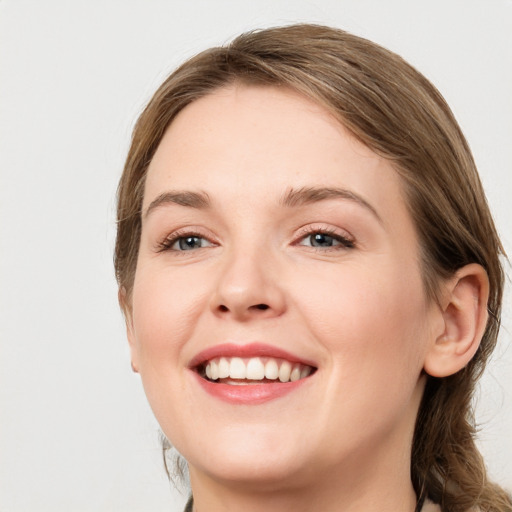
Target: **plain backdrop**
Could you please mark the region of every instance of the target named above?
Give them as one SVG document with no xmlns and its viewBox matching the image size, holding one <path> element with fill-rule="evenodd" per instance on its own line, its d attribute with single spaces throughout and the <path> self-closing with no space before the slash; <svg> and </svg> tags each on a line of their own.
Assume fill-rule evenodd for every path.
<svg viewBox="0 0 512 512">
<path fill-rule="evenodd" d="M 512 254 L 512 0 L 436 0 L 412 2 L 407 0 L 236 0 L 76 0 L 0 0 L 0 511 L 180 511 L 186 498 L 168 484 L 161 462 L 158 428 L 146 402 L 138 376 L 132 374 L 122 318 L 117 305 L 112 256 L 115 227 L 115 192 L 134 121 L 156 87 L 178 63 L 211 45 L 221 44 L 247 29 L 305 21 L 331 24 L 369 38 L 401 54 L 437 85 L 452 107 L 472 147 L 504 245 Z M 478 421 L 482 426 L 481 443 L 493 479 L 512 489 L 512 370 L 510 282 L 500 344 L 478 395 Z"/>
</svg>

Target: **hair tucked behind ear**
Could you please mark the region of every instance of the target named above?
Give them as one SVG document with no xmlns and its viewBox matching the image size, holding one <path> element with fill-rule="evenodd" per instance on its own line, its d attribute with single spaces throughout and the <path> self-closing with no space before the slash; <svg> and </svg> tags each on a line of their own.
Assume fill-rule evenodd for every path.
<svg viewBox="0 0 512 512">
<path fill-rule="evenodd" d="M 423 490 L 446 511 L 461 512 L 476 507 L 483 511 L 512 511 L 512 502 L 505 492 L 488 481 L 484 464 L 474 442 L 475 426 L 471 402 L 475 386 L 496 343 L 499 328 L 503 285 L 503 272 L 499 258 L 503 252 L 468 145 L 448 106 L 437 90 L 419 73 L 398 56 L 373 43 L 340 30 L 316 25 L 294 25 L 243 34 L 227 46 L 208 50 L 186 62 L 162 84 L 137 122 L 119 189 L 118 222 L 115 262 L 118 281 L 129 299 L 132 288 L 140 237 L 140 215 L 146 170 L 167 127 L 186 105 L 220 87 L 236 82 L 289 87 L 324 106 L 356 137 L 378 154 L 391 161 L 400 175 L 420 241 L 425 292 L 432 301 L 437 299 L 438 283 L 466 264 L 477 263 L 485 268 L 490 281 L 489 321 L 477 354 L 467 367 L 451 377 L 440 379 L 429 377 L 417 420 L 412 450 L 411 476 L 417 492 Z"/>
</svg>

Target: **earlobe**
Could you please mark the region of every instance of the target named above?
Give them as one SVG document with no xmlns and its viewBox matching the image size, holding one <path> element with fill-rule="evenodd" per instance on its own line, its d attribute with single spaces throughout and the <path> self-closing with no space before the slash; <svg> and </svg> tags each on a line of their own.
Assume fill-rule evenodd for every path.
<svg viewBox="0 0 512 512">
<path fill-rule="evenodd" d="M 426 373 L 434 377 L 444 377 L 454 374 L 466 366 L 475 354 L 477 350 L 486 327 L 488 318 L 487 307 L 489 292 L 489 283 L 487 274 L 484 268 L 477 264 L 469 264 L 458 270 L 452 279 L 445 284 L 441 307 L 444 324 L 442 332 L 437 334 L 425 358 L 424 369 Z"/>
<path fill-rule="evenodd" d="M 124 287 L 120 287 L 118 291 L 118 299 L 119 303 L 124 315 L 127 335 L 127 339 L 129 344 L 131 357 L 131 368 L 134 373 L 139 373 L 138 368 L 136 353 L 136 348 L 134 331 L 133 326 L 133 320 L 131 304 L 129 302 L 128 295 Z"/>
</svg>

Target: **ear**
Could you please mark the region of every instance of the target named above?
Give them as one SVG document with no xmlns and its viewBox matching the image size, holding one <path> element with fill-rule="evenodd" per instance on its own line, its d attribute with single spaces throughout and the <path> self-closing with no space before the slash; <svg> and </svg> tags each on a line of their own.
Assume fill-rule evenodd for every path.
<svg viewBox="0 0 512 512">
<path fill-rule="evenodd" d="M 131 365 L 133 372 L 138 373 L 138 365 L 136 359 L 136 352 L 135 335 L 133 325 L 133 319 L 131 303 L 126 290 L 124 287 L 120 287 L 118 291 L 118 300 L 124 316 L 127 333 L 127 337 L 130 349 L 131 357 Z"/>
<path fill-rule="evenodd" d="M 469 264 L 458 270 L 452 279 L 448 280 L 445 284 L 441 302 L 441 312 L 443 319 L 443 330 L 437 336 L 430 347 L 426 356 L 424 367 L 425 372 L 434 377 L 444 377 L 454 374 L 466 366 L 477 350 L 486 327 L 488 318 L 487 307 L 489 292 L 489 282 L 487 274 L 484 268 L 477 264 Z"/>
</svg>

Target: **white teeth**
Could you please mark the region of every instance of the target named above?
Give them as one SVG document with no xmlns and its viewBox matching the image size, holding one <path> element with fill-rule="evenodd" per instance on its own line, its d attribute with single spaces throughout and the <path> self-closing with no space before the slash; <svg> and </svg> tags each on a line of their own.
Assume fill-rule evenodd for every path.
<svg viewBox="0 0 512 512">
<path fill-rule="evenodd" d="M 218 379 L 218 372 L 219 374 L 218 368 L 218 364 L 214 361 L 212 361 L 211 364 L 211 379 L 214 380 Z"/>
<path fill-rule="evenodd" d="M 231 359 L 230 368 L 230 373 L 229 377 L 233 379 L 246 379 L 246 366 L 243 360 L 236 357 Z"/>
<path fill-rule="evenodd" d="M 219 367 L 218 376 L 218 378 L 225 378 L 229 377 L 230 373 L 230 364 L 228 360 L 226 358 L 222 357 L 220 359 L 218 367 Z"/>
<path fill-rule="evenodd" d="M 278 378 L 279 374 L 279 368 L 277 362 L 273 359 L 269 359 L 265 365 L 265 376 L 266 378 L 271 380 L 275 380 Z"/>
<path fill-rule="evenodd" d="M 308 366 L 304 366 L 301 371 L 300 376 L 301 379 L 305 378 L 310 375 L 312 368 Z"/>
<path fill-rule="evenodd" d="M 301 372 L 300 367 L 301 366 L 297 364 L 295 365 L 294 365 L 290 375 L 290 381 L 294 382 L 300 379 Z"/>
<path fill-rule="evenodd" d="M 250 380 L 261 380 L 265 378 L 265 367 L 259 358 L 252 358 L 247 362 L 246 373 L 246 378 Z"/>
<path fill-rule="evenodd" d="M 288 361 L 284 361 L 281 365 L 280 369 L 279 370 L 279 380 L 282 382 L 288 382 L 290 379 L 291 369 L 292 369 L 291 365 Z"/>
<path fill-rule="evenodd" d="M 208 379 L 215 381 L 222 379 L 230 380 L 227 383 L 234 385 L 246 385 L 251 383 L 246 381 L 278 380 L 283 383 L 296 381 L 305 378 L 310 375 L 313 370 L 312 367 L 298 363 L 292 363 L 282 359 L 253 357 L 245 359 L 238 357 L 221 357 L 210 360 L 204 367 L 204 373 Z"/>
</svg>

